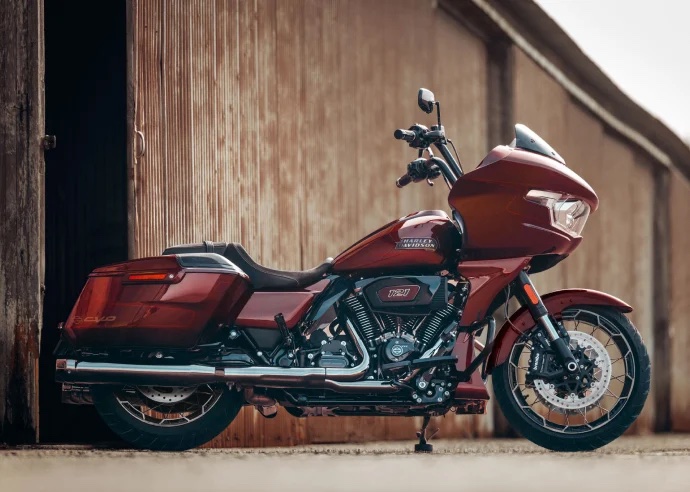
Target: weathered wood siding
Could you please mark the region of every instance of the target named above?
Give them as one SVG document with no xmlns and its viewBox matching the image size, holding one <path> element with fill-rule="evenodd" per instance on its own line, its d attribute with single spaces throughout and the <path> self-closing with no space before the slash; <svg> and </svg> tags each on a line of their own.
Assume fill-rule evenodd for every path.
<svg viewBox="0 0 690 492">
<path fill-rule="evenodd" d="M 444 125 L 455 140 L 464 161 L 472 167 L 487 153 L 486 56 L 484 44 L 430 1 L 323 1 L 291 2 L 265 0 L 259 1 L 133 2 L 135 55 L 134 68 L 136 129 L 142 133 L 134 172 L 133 249 L 135 256 L 157 254 L 169 244 L 209 239 L 241 242 L 258 261 L 279 268 L 307 268 L 340 251 L 375 228 L 395 218 L 420 209 L 447 208 L 447 191 L 441 182 L 434 188 L 418 185 L 398 192 L 393 183 L 415 155 L 406 145 L 393 139 L 392 131 L 418 121 L 432 123 L 416 106 L 416 90 L 423 86 L 432 88 L 443 102 Z M 212 446 L 267 445 L 414 437 L 415 419 L 385 418 L 294 419 L 281 411 L 277 419 L 267 420 L 253 410 L 245 411 Z M 441 421 L 442 433 L 457 436 L 490 433 L 490 418 L 448 416 Z"/>
<path fill-rule="evenodd" d="M 634 147 L 606 131 L 600 122 L 571 99 L 567 92 L 521 51 L 515 51 L 515 121 L 524 123 L 550 143 L 565 159 L 569 167 L 578 173 L 595 189 L 600 199 L 600 208 L 590 218 L 584 230 L 582 244 L 569 259 L 552 269 L 535 276 L 535 284 L 540 291 L 545 292 L 567 287 L 585 287 L 604 291 L 624 300 L 636 308 L 630 317 L 642 335 L 649 352 L 653 353 L 654 309 L 652 285 L 653 263 L 654 176 L 651 167 Z M 654 394 L 651 394 L 641 415 L 633 427 L 633 431 L 648 432 L 654 429 Z"/>
<path fill-rule="evenodd" d="M 491 146 L 511 141 L 513 134 L 501 135 L 502 141 L 488 142 L 489 87 L 501 87 L 489 80 L 486 44 L 430 0 L 284 1 L 271 0 L 175 2 L 132 0 L 134 113 L 137 157 L 132 170 L 131 249 L 135 256 L 158 254 L 166 245 L 209 239 L 241 242 L 258 261 L 280 268 L 307 268 L 335 254 L 384 222 L 418 209 L 447 208 L 445 187 L 413 186 L 399 192 L 392 185 L 413 155 L 407 146 L 392 139 L 392 131 L 416 121 L 432 122 L 415 107 L 417 87 L 431 87 L 442 101 L 445 128 L 455 140 L 467 169 L 472 169 Z M 552 144 L 598 193 L 602 203 L 585 228 L 585 240 L 569 260 L 535 278 L 542 293 L 565 287 L 587 287 L 613 293 L 636 307 L 631 317 L 653 353 L 655 320 L 665 315 L 654 301 L 654 261 L 655 165 L 646 155 L 606 127 L 520 50 L 512 47 L 510 72 L 501 73 L 512 80 L 511 94 L 501 94 L 516 122 L 525 123 Z M 252 410 L 242 412 L 236 421 L 212 446 L 270 445 L 412 437 L 416 419 L 386 418 L 293 419 L 281 411 L 275 420 L 265 420 Z M 674 267 L 672 275 L 673 428 L 689 430 L 690 422 L 681 410 L 688 408 L 682 353 L 690 342 L 684 335 L 684 286 L 688 285 L 687 270 Z M 683 220 L 690 204 L 686 187 L 675 174 L 671 184 L 673 265 L 683 264 L 688 238 Z M 492 432 L 491 417 L 448 417 L 441 422 L 442 436 L 485 435 Z M 654 428 L 654 398 L 653 394 L 632 432 L 648 432 Z"/>
<path fill-rule="evenodd" d="M 44 131 L 43 98 L 43 2 L 39 0 L 4 0 L 0 5 L 0 442 L 21 443 L 35 442 L 38 437 L 38 363 L 42 305 L 43 259 L 43 150 L 41 142 Z"/>
<path fill-rule="evenodd" d="M 688 259 L 690 252 L 690 183 L 678 173 L 672 173 L 670 188 L 670 209 L 671 265 L 670 278 L 671 290 L 670 313 L 670 392 L 668 396 L 670 400 L 671 430 L 679 432 L 690 432 L 690 367 L 688 352 L 690 345 L 690 263 Z"/>
</svg>

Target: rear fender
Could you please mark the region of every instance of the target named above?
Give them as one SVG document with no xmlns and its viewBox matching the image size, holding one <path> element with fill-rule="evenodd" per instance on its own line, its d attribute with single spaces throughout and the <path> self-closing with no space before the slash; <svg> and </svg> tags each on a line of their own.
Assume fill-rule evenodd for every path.
<svg viewBox="0 0 690 492">
<path fill-rule="evenodd" d="M 624 313 L 632 312 L 633 308 L 622 300 L 602 292 L 585 289 L 565 289 L 543 295 L 542 300 L 549 313 L 557 319 L 566 308 L 577 306 L 597 305 L 610 306 Z M 536 322 L 532 317 L 526 307 L 521 307 L 504 324 L 496 337 L 493 350 L 488 360 L 487 367 L 487 373 L 491 373 L 494 368 L 507 360 L 513 345 L 522 334 L 535 326 Z"/>
</svg>

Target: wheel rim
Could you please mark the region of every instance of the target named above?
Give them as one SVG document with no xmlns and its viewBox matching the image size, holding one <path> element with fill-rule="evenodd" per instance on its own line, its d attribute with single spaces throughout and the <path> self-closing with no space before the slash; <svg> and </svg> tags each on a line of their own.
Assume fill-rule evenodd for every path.
<svg viewBox="0 0 690 492">
<path fill-rule="evenodd" d="M 201 385 L 192 387 L 149 387 L 125 386 L 116 393 L 116 399 L 120 406 L 134 418 L 149 425 L 161 427 L 170 427 L 188 424 L 202 417 L 212 409 L 221 397 L 223 390 L 222 386 Z"/>
<path fill-rule="evenodd" d="M 629 343 L 617 325 L 600 314 L 582 308 L 563 311 L 561 320 L 571 338 L 571 348 L 584 360 L 593 362 L 587 387 L 578 386 L 570 390 L 567 382 L 537 379 L 530 383 L 527 377 L 533 344 L 531 338 L 533 330 L 522 335 L 511 351 L 508 368 L 511 395 L 522 412 L 538 425 L 556 432 L 571 434 L 590 432 L 607 424 L 622 410 L 629 398 L 635 382 L 635 367 L 633 354 Z"/>
</svg>

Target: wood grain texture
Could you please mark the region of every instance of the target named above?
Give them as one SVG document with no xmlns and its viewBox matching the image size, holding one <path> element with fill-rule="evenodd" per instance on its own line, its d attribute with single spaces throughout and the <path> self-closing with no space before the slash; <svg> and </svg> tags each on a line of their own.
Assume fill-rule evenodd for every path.
<svg viewBox="0 0 690 492">
<path fill-rule="evenodd" d="M 688 378 L 690 363 L 687 354 L 690 343 L 690 323 L 688 313 L 690 313 L 690 297 L 688 290 L 690 283 L 690 263 L 687 258 L 690 253 L 690 221 L 688 215 L 690 211 L 690 184 L 679 172 L 673 172 L 670 182 L 670 240 L 671 258 L 670 285 L 671 286 L 669 343 L 670 347 L 670 402 L 671 430 L 678 432 L 690 432 L 690 384 Z"/>
<path fill-rule="evenodd" d="M 457 144 L 466 169 L 473 169 L 491 146 L 509 142 L 513 135 L 505 135 L 502 141 L 488 142 L 490 97 L 487 50 L 484 42 L 429 0 L 336 1 L 312 0 L 289 2 L 272 0 L 167 2 L 132 0 L 136 35 L 136 126 L 146 140 L 146 152 L 137 159 L 134 171 L 134 255 L 158 254 L 167 244 L 206 240 L 240 241 L 257 260 L 278 268 L 308 268 L 337 253 L 384 222 L 419 209 L 448 208 L 444 186 L 393 189 L 393 183 L 413 156 L 408 147 L 392 139 L 392 131 L 413 122 L 434 123 L 416 108 L 415 93 L 419 87 L 431 88 L 442 102 L 444 125 Z M 602 206 L 585 227 L 585 241 L 572 258 L 535 279 L 540 292 L 566 287 L 587 287 L 607 291 L 636 305 L 633 320 L 653 350 L 654 302 L 649 278 L 653 272 L 654 179 L 651 166 L 636 158 L 636 150 L 605 129 L 601 122 L 572 100 L 565 90 L 514 47 L 506 58 L 512 65 L 512 94 L 504 95 L 511 108 L 505 110 L 548 140 L 599 193 Z M 276 419 L 268 421 L 245 408 L 233 425 L 210 446 L 247 446 L 410 438 L 419 419 L 383 418 L 294 419 L 281 411 Z M 447 417 L 439 422 L 442 436 L 488 435 L 494 430 L 491 417 Z M 653 404 L 648 404 L 634 431 L 645 432 L 653 428 Z"/>
<path fill-rule="evenodd" d="M 316 0 L 303 2 L 261 1 L 173 2 L 133 0 L 135 111 L 136 130 L 142 133 L 147 148 L 134 165 L 133 234 L 134 256 L 157 255 L 166 245 L 208 239 L 241 242 L 258 261 L 280 268 L 307 268 L 338 252 L 383 223 L 419 209 L 447 208 L 445 187 L 411 187 L 398 193 L 393 183 L 414 155 L 408 147 L 392 138 L 393 130 L 419 120 L 432 124 L 416 107 L 416 90 L 422 86 L 431 87 L 444 103 L 444 124 L 472 168 L 486 152 L 486 55 L 483 43 L 428 1 L 345 2 Z M 234 423 L 212 446 L 270 445 L 414 437 L 416 419 L 356 418 L 296 420 L 283 412 L 274 420 L 266 420 L 246 408 Z M 443 436 L 489 434 L 491 419 L 449 416 L 440 425 Z M 410 54 L 423 45 L 426 56 L 409 62 Z"/>
<path fill-rule="evenodd" d="M 654 179 L 651 164 L 638 157 L 638 151 L 615 135 L 608 133 L 599 121 L 573 101 L 562 87 L 522 52 L 516 50 L 515 63 L 515 121 L 524 123 L 550 143 L 564 158 L 569 166 L 591 184 L 600 198 L 600 208 L 590 218 L 583 232 L 583 243 L 570 258 L 548 271 L 535 275 L 536 287 L 543 293 L 566 287 L 582 287 L 600 290 L 619 297 L 634 306 L 635 310 L 630 317 L 642 335 L 651 354 L 654 349 L 654 294 L 652 289 L 654 234 Z M 654 430 L 654 388 L 641 415 L 630 431 L 645 433 Z"/>
<path fill-rule="evenodd" d="M 42 296 L 44 265 L 43 251 L 44 239 L 43 185 L 44 167 L 42 140 L 44 129 L 43 79 L 44 75 L 43 26 L 43 2 L 38 0 L 6 0 L 0 4 L 0 442 L 19 443 L 34 443 L 38 438 L 38 369 L 39 343 L 42 315 Z"/>
</svg>

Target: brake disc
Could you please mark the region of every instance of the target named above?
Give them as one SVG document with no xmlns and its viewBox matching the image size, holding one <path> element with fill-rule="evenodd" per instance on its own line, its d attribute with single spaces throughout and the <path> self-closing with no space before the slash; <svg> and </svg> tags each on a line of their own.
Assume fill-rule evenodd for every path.
<svg viewBox="0 0 690 492">
<path fill-rule="evenodd" d="M 569 410 L 582 410 L 596 404 L 607 392 L 611 379 L 612 365 L 610 357 L 604 345 L 592 335 L 577 331 L 569 331 L 570 343 L 573 348 L 579 347 L 590 360 L 594 361 L 595 367 L 590 387 L 581 395 L 574 393 L 559 396 L 557 388 L 553 385 L 540 379 L 534 381 L 536 391 L 543 400 L 556 409 Z"/>
<path fill-rule="evenodd" d="M 195 392 L 197 386 L 185 387 L 169 387 L 147 386 L 138 386 L 137 388 L 142 395 L 151 400 L 158 403 L 174 403 L 185 400 Z"/>
</svg>

